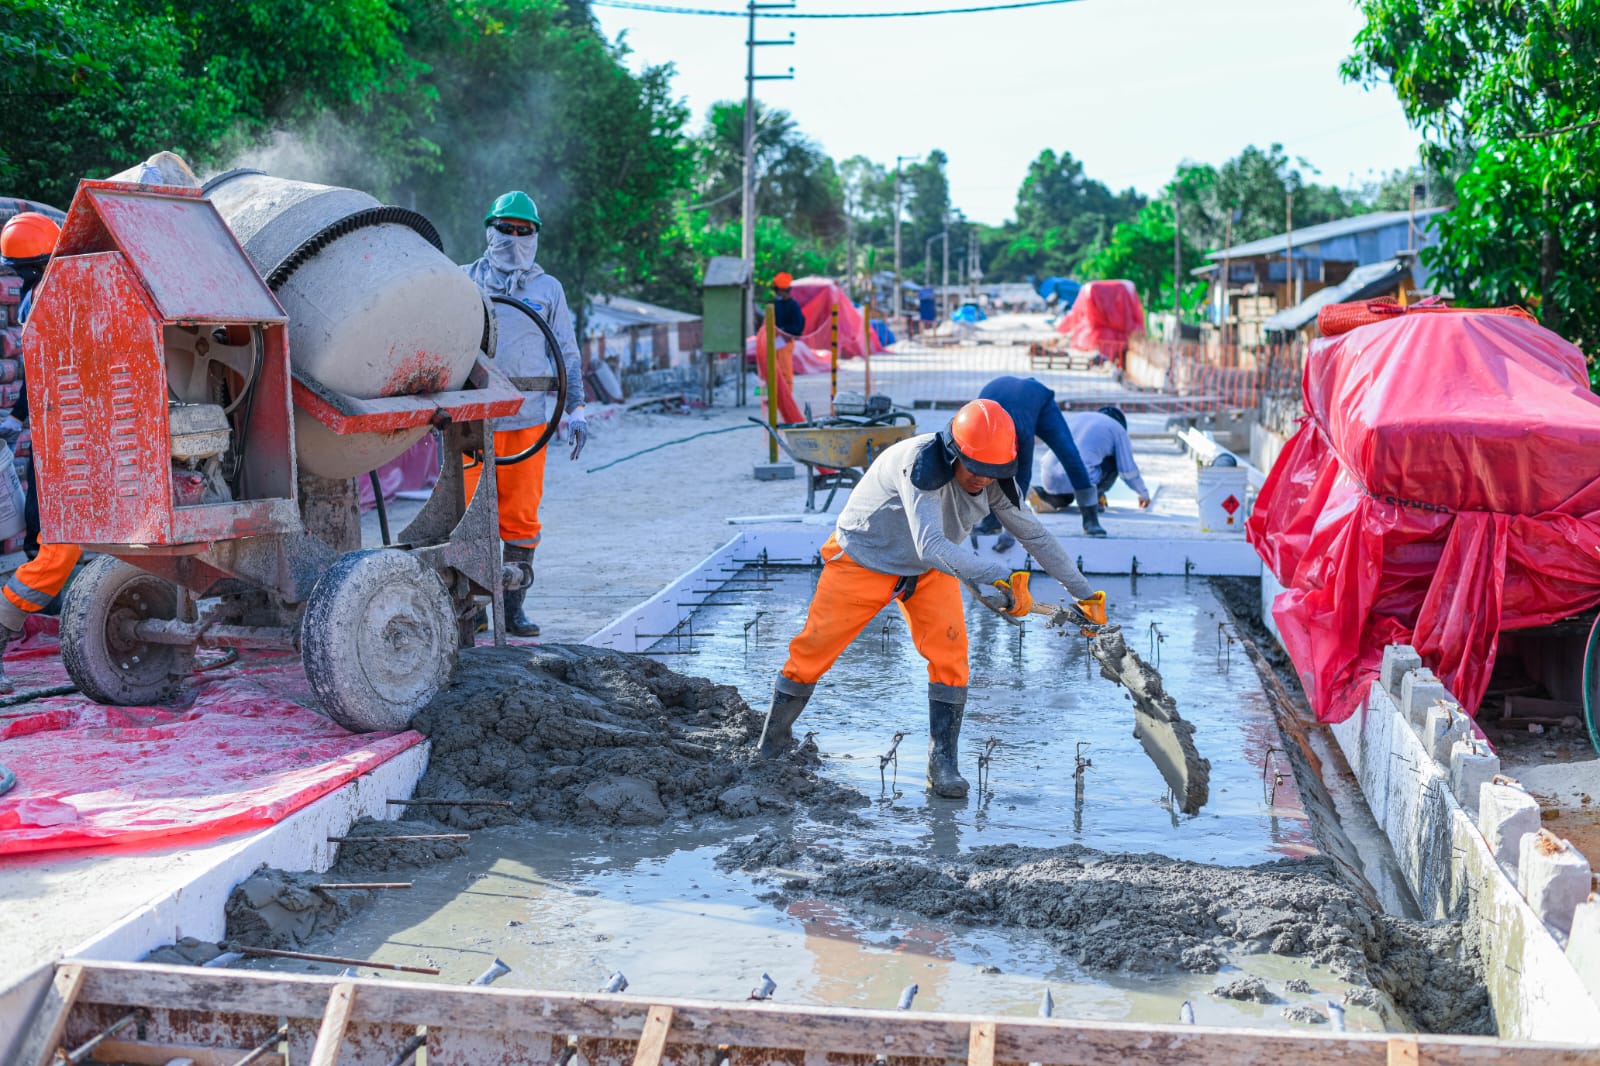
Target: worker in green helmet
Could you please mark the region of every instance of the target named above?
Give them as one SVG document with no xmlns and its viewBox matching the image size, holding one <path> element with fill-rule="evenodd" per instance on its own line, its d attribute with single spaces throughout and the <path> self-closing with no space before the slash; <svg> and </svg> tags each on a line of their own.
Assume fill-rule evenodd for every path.
<svg viewBox="0 0 1600 1066">
<path fill-rule="evenodd" d="M 502 295 L 521 302 L 546 320 L 558 342 L 567 373 L 566 396 L 528 390 L 519 413 L 495 420 L 495 453 L 505 456 L 524 451 L 541 437 L 550 418 L 565 414 L 572 439 L 571 459 L 577 458 L 587 439 L 581 364 L 573 317 L 561 284 L 536 262 L 541 219 L 535 202 L 523 191 L 512 191 L 497 197 L 484 218 L 486 245 L 485 254 L 463 268 L 486 295 Z M 533 554 L 542 536 L 538 510 L 542 495 L 547 451 L 542 451 L 527 460 L 497 469 L 499 524 L 507 563 L 522 566 L 531 583 Z M 514 382 L 556 375 L 544 335 L 525 314 L 496 303 L 497 341 L 495 365 Z M 505 593 L 506 631 L 515 636 L 538 636 L 541 629 L 522 612 L 526 588 Z M 476 489 L 479 466 L 466 471 L 468 496 Z"/>
</svg>

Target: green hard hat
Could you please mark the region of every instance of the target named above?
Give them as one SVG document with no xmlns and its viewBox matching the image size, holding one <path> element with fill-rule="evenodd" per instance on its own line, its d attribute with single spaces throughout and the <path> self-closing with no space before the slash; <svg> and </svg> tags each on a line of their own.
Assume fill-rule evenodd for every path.
<svg viewBox="0 0 1600 1066">
<path fill-rule="evenodd" d="M 535 202 L 523 191 L 512 191 L 503 194 L 496 199 L 483 220 L 486 227 L 493 218 L 506 218 L 530 221 L 536 226 L 542 226 Z"/>
</svg>

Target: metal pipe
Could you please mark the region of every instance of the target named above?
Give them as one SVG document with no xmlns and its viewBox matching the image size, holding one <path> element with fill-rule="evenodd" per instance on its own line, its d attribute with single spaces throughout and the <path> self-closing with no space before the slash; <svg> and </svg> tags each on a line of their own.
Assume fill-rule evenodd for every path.
<svg viewBox="0 0 1600 1066">
<path fill-rule="evenodd" d="M 344 957 L 230 944 L 230 950 L 253 956 L 283 958 L 327 963 L 335 965 L 367 967 L 436 976 L 441 972 L 436 968 L 410 966 Z"/>
<path fill-rule="evenodd" d="M 244 1057 L 236 1061 L 232 1066 L 249 1066 L 268 1053 L 287 1037 L 287 1025 L 280 1025 L 274 1032 L 248 1052 Z"/>
<path fill-rule="evenodd" d="M 387 805 L 406 806 L 418 805 L 429 806 L 467 806 L 511 808 L 514 804 L 510 801 L 475 799 L 456 800 L 442 799 L 417 799 L 392 799 L 386 800 Z"/>
<path fill-rule="evenodd" d="M 328 842 L 341 843 L 392 843 L 429 840 L 464 841 L 471 839 L 469 833 L 444 833 L 438 834 L 394 835 L 380 836 L 330 836 L 326 838 Z"/>
<path fill-rule="evenodd" d="M 389 1061 L 388 1066 L 401 1066 L 412 1059 L 420 1048 L 425 1044 L 427 1039 L 425 1034 L 417 1034 L 409 1039 L 402 1047 L 395 1057 Z"/>
<path fill-rule="evenodd" d="M 144 643 L 182 646 L 197 645 L 221 647 L 279 650 L 298 650 L 297 631 L 288 627 L 265 627 L 209 625 L 203 622 L 187 622 L 165 619 L 145 619 L 130 626 L 130 636 Z"/>
<path fill-rule="evenodd" d="M 412 882 L 359 882 L 357 883 L 326 883 L 311 885 L 312 889 L 322 891 L 359 890 L 410 889 L 414 886 Z"/>
<path fill-rule="evenodd" d="M 143 1008 L 138 1008 L 126 1014 L 98 1035 L 65 1056 L 65 1060 L 74 1066 L 88 1058 L 95 1048 L 115 1034 L 144 1015 Z"/>
</svg>

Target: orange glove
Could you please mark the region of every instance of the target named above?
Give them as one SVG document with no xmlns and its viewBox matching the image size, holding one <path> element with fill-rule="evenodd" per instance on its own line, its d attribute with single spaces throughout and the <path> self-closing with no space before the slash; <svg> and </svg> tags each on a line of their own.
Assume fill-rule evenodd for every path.
<svg viewBox="0 0 1600 1066">
<path fill-rule="evenodd" d="M 1025 617 L 1031 613 L 1034 602 L 1028 587 L 1030 576 L 1028 571 L 1014 571 L 1008 580 L 994 582 L 994 586 L 1008 592 L 1011 602 L 1007 612 L 1014 617 Z"/>
<path fill-rule="evenodd" d="M 1090 621 L 1103 626 L 1109 622 L 1106 607 L 1106 595 L 1104 591 L 1096 591 L 1091 597 L 1076 601 L 1078 607 Z M 1081 629 L 1081 633 L 1086 636 L 1096 635 L 1087 629 Z"/>
</svg>

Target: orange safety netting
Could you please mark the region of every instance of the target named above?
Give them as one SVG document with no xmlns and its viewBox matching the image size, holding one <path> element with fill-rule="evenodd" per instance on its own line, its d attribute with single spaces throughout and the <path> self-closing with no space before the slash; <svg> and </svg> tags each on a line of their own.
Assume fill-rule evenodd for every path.
<svg viewBox="0 0 1600 1066">
<path fill-rule="evenodd" d="M 1415 304 L 1403 306 L 1390 296 L 1379 299 L 1327 305 L 1318 312 L 1317 323 L 1319 333 L 1324 337 L 1334 337 L 1354 329 L 1408 314 L 1445 313 L 1466 313 L 1502 315 L 1534 320 L 1534 316 L 1521 307 L 1470 309 L 1447 307 L 1435 296 Z"/>
</svg>

